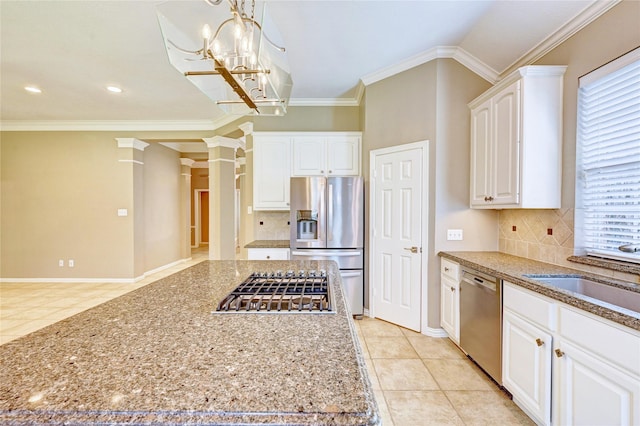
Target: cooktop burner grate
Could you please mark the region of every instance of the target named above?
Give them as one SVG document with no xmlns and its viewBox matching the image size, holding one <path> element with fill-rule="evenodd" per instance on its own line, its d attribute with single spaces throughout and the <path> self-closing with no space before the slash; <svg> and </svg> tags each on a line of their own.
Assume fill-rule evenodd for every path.
<svg viewBox="0 0 640 426">
<path fill-rule="evenodd" d="M 235 312 L 258 312 L 265 313 L 269 312 L 276 313 L 289 312 L 294 313 L 299 312 L 330 313 L 334 312 L 330 297 L 327 274 L 324 270 L 318 271 L 313 270 L 307 271 L 300 271 L 296 272 L 292 271 L 283 272 L 279 271 L 269 273 L 263 272 L 254 272 L 222 300 L 216 308 L 216 313 Z"/>
</svg>

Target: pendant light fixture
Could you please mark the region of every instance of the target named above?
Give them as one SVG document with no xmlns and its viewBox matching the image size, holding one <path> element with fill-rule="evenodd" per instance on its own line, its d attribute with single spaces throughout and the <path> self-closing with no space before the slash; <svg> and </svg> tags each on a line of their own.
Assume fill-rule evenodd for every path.
<svg viewBox="0 0 640 426">
<path fill-rule="evenodd" d="M 199 2 L 167 2 L 158 6 L 158 17 L 170 63 L 184 74 L 189 80 L 218 104 L 226 113 L 242 115 L 258 114 L 265 115 L 282 115 L 286 112 L 292 85 L 285 49 L 268 37 L 266 33 L 277 35 L 277 30 L 267 15 L 265 2 L 239 0 L 203 0 Z"/>
</svg>

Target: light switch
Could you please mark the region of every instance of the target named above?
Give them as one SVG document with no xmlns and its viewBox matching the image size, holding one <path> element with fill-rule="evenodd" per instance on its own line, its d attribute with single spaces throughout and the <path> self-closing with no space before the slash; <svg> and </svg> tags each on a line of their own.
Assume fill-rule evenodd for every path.
<svg viewBox="0 0 640 426">
<path fill-rule="evenodd" d="M 128 210 L 126 209 L 118 209 L 118 216 L 123 217 L 127 216 L 128 214 Z"/>
</svg>

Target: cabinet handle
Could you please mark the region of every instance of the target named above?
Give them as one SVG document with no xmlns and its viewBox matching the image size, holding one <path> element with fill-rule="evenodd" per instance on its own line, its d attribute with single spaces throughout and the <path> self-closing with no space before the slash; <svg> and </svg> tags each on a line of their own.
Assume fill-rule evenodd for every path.
<svg viewBox="0 0 640 426">
<path fill-rule="evenodd" d="M 564 355 L 564 351 L 563 353 L 560 349 L 555 349 L 556 356 L 559 358 L 563 356 Z"/>
<path fill-rule="evenodd" d="M 268 256 L 267 254 L 266 259 L 269 260 L 270 258 L 269 254 Z"/>
<path fill-rule="evenodd" d="M 451 291 L 454 292 L 455 292 L 455 288 L 454 287 L 450 287 Z"/>
<path fill-rule="evenodd" d="M 332 170 L 329 170 L 328 173 L 331 174 L 332 174 Z"/>
<path fill-rule="evenodd" d="M 539 338 L 537 338 L 536 341 L 536 343 L 539 347 L 544 345 L 544 341 L 543 341 Z"/>
<path fill-rule="evenodd" d="M 320 170 L 320 173 L 323 174 L 324 174 L 324 170 Z"/>
<path fill-rule="evenodd" d="M 445 272 L 449 272 L 450 269 L 447 267 L 445 267 L 444 270 Z"/>
</svg>

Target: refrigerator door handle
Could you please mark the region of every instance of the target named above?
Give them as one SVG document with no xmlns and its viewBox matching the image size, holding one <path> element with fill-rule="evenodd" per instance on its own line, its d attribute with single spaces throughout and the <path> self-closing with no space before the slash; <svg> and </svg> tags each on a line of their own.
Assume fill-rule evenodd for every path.
<svg viewBox="0 0 640 426">
<path fill-rule="evenodd" d="M 344 273 L 346 272 L 341 272 L 340 275 L 345 278 L 352 277 L 356 277 L 362 275 L 362 274 L 361 270 L 360 272 L 352 272 Z"/>
<path fill-rule="evenodd" d="M 334 257 L 343 256 L 361 256 L 362 253 L 360 251 L 350 252 L 323 252 L 315 250 L 313 252 L 297 251 L 292 251 L 290 255 L 301 256 L 330 256 Z"/>
<path fill-rule="evenodd" d="M 333 230 L 332 232 L 333 226 L 333 184 L 328 184 L 328 192 L 327 213 L 327 217 L 328 215 L 327 222 L 328 226 L 327 227 L 327 241 L 333 241 Z"/>
</svg>

